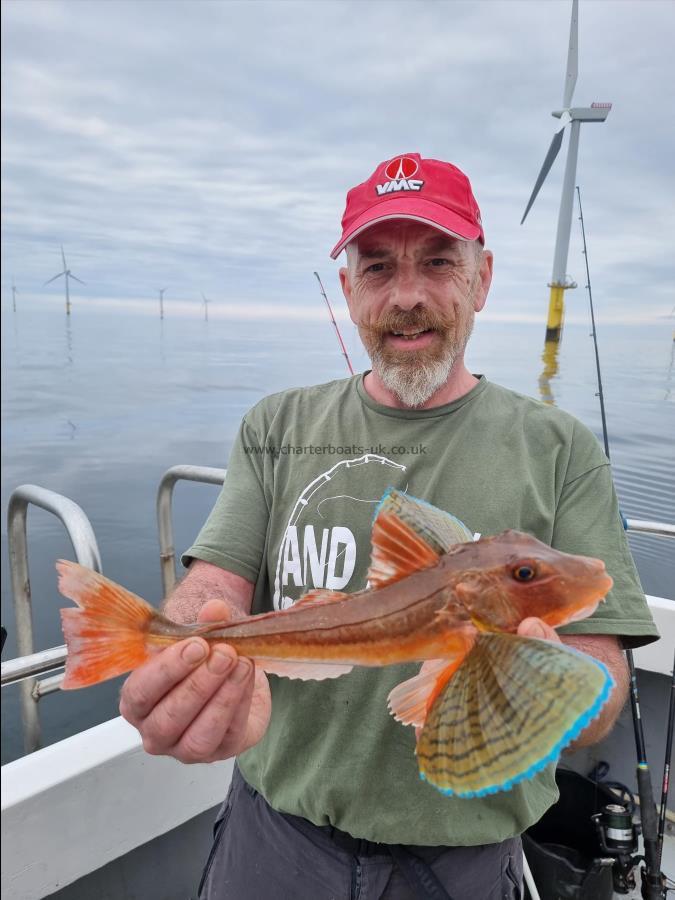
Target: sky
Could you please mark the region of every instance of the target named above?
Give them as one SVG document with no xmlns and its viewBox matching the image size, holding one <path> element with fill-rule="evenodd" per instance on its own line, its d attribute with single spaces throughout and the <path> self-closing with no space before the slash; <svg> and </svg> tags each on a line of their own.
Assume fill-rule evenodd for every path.
<svg viewBox="0 0 675 900">
<path fill-rule="evenodd" d="M 61 268 L 61 244 L 71 272 L 87 284 L 71 284 L 73 304 L 156 315 L 160 287 L 168 314 L 199 315 L 202 292 L 211 300 L 209 315 L 310 317 L 326 315 L 313 272 L 319 271 L 340 316 L 346 314 L 330 249 L 338 240 L 346 190 L 369 177 L 378 162 L 408 151 L 454 162 L 470 176 L 480 207 L 489 247 L 495 252 L 495 276 L 485 318 L 540 321 L 545 317 L 567 140 L 523 227 L 519 223 L 557 123 L 549 113 L 561 107 L 572 0 L 453 0 L 216 2 L 212 0 L 2 0 L 2 304 L 10 304 L 13 278 L 22 304 L 63 304 L 63 278 L 44 286 Z M 572 105 L 611 100 L 613 106 L 606 123 L 582 125 L 577 180 L 581 189 L 594 299 L 606 322 L 667 321 L 673 312 L 675 209 L 674 197 L 675 3 L 670 0 L 579 0 L 579 75 Z M 567 271 L 580 288 L 568 293 L 567 321 L 587 321 L 584 266 L 576 208 Z"/>
</svg>

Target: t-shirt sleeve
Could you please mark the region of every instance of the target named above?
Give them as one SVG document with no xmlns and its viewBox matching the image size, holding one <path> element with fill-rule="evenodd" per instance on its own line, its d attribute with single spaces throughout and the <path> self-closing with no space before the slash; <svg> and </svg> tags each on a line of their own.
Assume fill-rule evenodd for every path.
<svg viewBox="0 0 675 900">
<path fill-rule="evenodd" d="M 193 544 L 180 558 L 184 566 L 188 566 L 193 558 L 210 562 L 256 583 L 262 565 L 269 518 L 269 499 L 266 494 L 264 483 L 264 444 L 245 416 L 231 451 L 223 487 L 209 516 Z"/>
<path fill-rule="evenodd" d="M 614 583 L 605 600 L 590 617 L 560 628 L 560 632 L 566 634 L 613 634 L 621 637 L 625 648 L 632 648 L 650 643 L 660 637 L 653 621 L 630 551 L 620 514 L 609 464 L 591 432 L 580 435 L 577 427 L 577 436 L 583 446 L 577 457 L 592 466 L 579 474 L 579 462 L 571 463 L 557 506 L 552 544 L 556 548 L 567 552 L 595 557 L 603 560 Z"/>
</svg>

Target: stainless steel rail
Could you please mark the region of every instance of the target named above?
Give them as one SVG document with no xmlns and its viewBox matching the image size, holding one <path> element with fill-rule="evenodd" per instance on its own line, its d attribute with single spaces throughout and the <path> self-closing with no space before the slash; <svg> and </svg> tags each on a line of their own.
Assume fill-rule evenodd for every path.
<svg viewBox="0 0 675 900">
<path fill-rule="evenodd" d="M 20 659 L 11 662 L 16 663 L 27 657 L 34 656 L 31 591 L 28 561 L 27 536 L 27 513 L 29 503 L 41 508 L 56 516 L 64 525 L 71 541 L 78 563 L 101 572 L 101 559 L 96 539 L 89 520 L 81 508 L 71 500 L 53 491 L 34 485 L 27 484 L 17 487 L 10 496 L 7 513 L 9 558 L 17 634 L 17 643 Z M 38 748 L 40 741 L 40 726 L 37 703 L 41 695 L 57 689 L 62 676 L 57 676 L 40 683 L 33 677 L 20 685 L 24 745 L 27 753 Z M 62 654 L 62 663 L 65 658 L 65 647 L 55 648 L 57 658 Z M 5 670 L 8 663 L 2 665 L 2 684 L 5 684 Z M 39 667 L 31 673 L 44 670 Z M 56 666 L 52 660 L 51 669 Z"/>
<path fill-rule="evenodd" d="M 670 537 L 675 537 L 675 525 L 672 524 L 633 519 L 627 519 L 627 531 L 635 533 L 645 533 Z"/>
<path fill-rule="evenodd" d="M 226 475 L 226 469 L 191 465 L 176 465 L 166 471 L 160 482 L 157 495 L 157 514 L 160 550 L 160 561 L 163 591 L 165 598 L 173 588 L 176 582 L 174 537 L 173 539 L 172 509 L 173 491 L 178 480 L 185 480 L 211 484 L 222 484 Z"/>
</svg>

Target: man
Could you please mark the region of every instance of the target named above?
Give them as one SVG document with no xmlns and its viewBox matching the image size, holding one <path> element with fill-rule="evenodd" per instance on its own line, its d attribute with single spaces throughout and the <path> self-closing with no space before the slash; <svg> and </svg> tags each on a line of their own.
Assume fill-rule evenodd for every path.
<svg viewBox="0 0 675 900">
<path fill-rule="evenodd" d="M 606 735 L 626 699 L 627 678 L 620 640 L 633 647 L 657 637 L 623 535 L 608 463 L 592 434 L 567 414 L 501 388 L 469 373 L 463 358 L 475 314 L 483 308 L 490 285 L 494 257 L 486 248 L 479 210 L 467 177 L 452 165 L 410 153 L 385 162 L 348 194 L 341 239 L 330 255 L 348 254 L 340 278 L 349 309 L 374 366 L 366 375 L 267 397 L 245 416 L 232 452 L 223 492 L 187 558 L 192 560 L 187 576 L 166 603 L 166 614 L 179 621 L 207 621 L 289 606 L 313 587 L 352 591 L 365 587 L 373 509 L 388 485 L 399 487 L 456 515 L 476 534 L 494 534 L 510 527 L 525 531 L 562 550 L 604 558 L 616 587 L 596 614 L 557 633 L 536 618 L 523 621 L 519 634 L 563 641 L 604 661 L 617 684 L 601 714 L 584 731 L 576 744 L 591 743 Z M 208 655 L 205 641 L 193 639 L 165 651 L 129 677 L 122 691 L 121 713 L 141 731 L 147 752 L 169 754 L 185 762 L 206 762 L 238 755 L 233 785 L 218 820 L 215 841 L 199 893 L 204 898 L 323 900 L 330 898 L 502 898 L 519 896 L 522 872 L 519 835 L 557 799 L 552 766 L 509 791 L 471 800 L 445 797 L 417 777 L 413 733 L 388 716 L 386 698 L 392 687 L 416 672 L 416 665 L 359 670 L 327 682 L 269 679 L 224 644 Z"/>
</svg>

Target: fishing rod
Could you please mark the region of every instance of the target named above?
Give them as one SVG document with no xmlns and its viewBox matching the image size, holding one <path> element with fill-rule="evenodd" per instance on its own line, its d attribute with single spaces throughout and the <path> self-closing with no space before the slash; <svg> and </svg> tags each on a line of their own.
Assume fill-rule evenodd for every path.
<svg viewBox="0 0 675 900">
<path fill-rule="evenodd" d="M 642 871 L 642 897 L 646 900 L 665 900 L 666 894 L 665 881 L 661 874 L 659 846 L 663 840 L 663 830 L 660 834 L 649 766 L 647 762 L 644 734 L 640 710 L 636 671 L 632 650 L 628 647 L 625 651 L 630 675 L 630 696 L 636 748 L 638 760 L 637 769 L 637 780 L 644 851 L 645 867 Z M 599 354 L 595 321 L 587 246 L 579 185 L 576 187 L 579 207 L 586 275 L 592 326 L 591 336 L 594 342 L 599 397 L 605 452 L 610 459 L 608 432 L 606 420 Z M 665 810 L 662 818 L 665 826 Z"/>
<path fill-rule="evenodd" d="M 341 347 L 342 353 L 346 361 L 350 374 L 353 375 L 354 371 L 345 346 L 330 303 L 320 278 L 319 274 L 315 271 L 314 274 L 319 284 L 321 292 L 328 308 L 329 314 L 336 332 L 337 337 Z"/>
<path fill-rule="evenodd" d="M 661 865 L 665 824 L 669 786 L 670 763 L 672 751 L 673 737 L 673 733 L 675 721 L 675 653 L 674 653 L 669 712 L 666 734 L 666 744 L 663 779 L 658 831 L 658 863 L 659 869 Z"/>
</svg>

